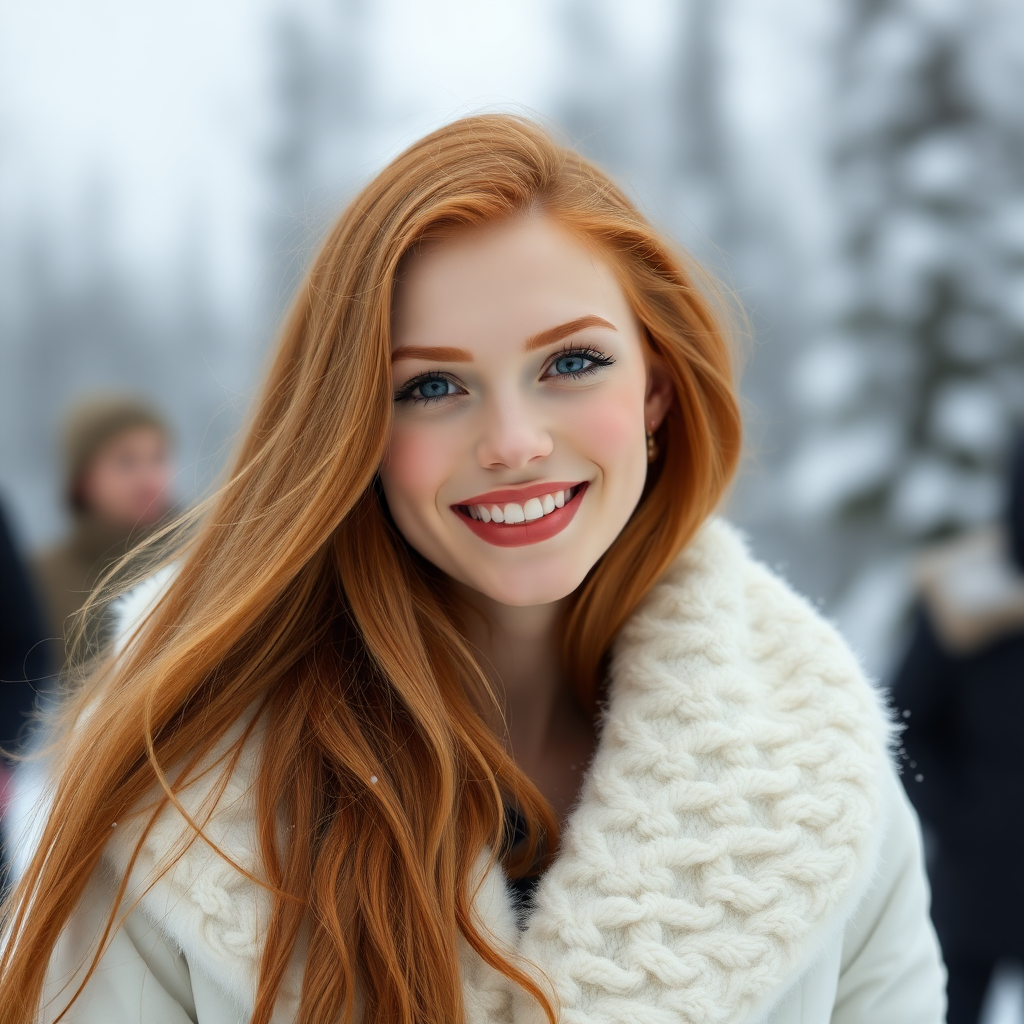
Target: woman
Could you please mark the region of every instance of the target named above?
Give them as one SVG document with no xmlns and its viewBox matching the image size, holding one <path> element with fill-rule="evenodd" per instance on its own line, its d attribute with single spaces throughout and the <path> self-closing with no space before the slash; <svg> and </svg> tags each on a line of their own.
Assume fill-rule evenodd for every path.
<svg viewBox="0 0 1024 1024">
<path fill-rule="evenodd" d="M 710 519 L 740 454 L 740 424 L 726 343 L 716 314 L 681 263 L 605 176 L 526 120 L 486 115 L 456 122 L 413 145 L 364 190 L 335 226 L 301 289 L 234 469 L 186 544 L 174 575 L 131 599 L 133 628 L 118 657 L 100 666 L 58 733 L 65 748 L 41 845 L 13 898 L 0 992 L 10 1022 L 55 1019 L 112 1022 L 304 1022 L 696 1021 L 940 1021 L 942 973 L 929 923 L 916 824 L 889 766 L 887 717 L 840 638 L 800 599 L 750 558 L 730 527 Z"/>
<path fill-rule="evenodd" d="M 170 512 L 172 472 L 170 429 L 148 401 L 128 395 L 96 395 L 78 402 L 69 412 L 63 428 L 65 473 L 64 494 L 72 526 L 70 534 L 35 557 L 32 568 L 45 604 L 51 641 L 47 649 L 55 670 L 60 671 L 68 664 L 65 634 L 103 574 L 133 544 Z M 93 619 L 88 636 L 80 638 L 86 648 L 95 642 L 100 623 Z"/>
</svg>

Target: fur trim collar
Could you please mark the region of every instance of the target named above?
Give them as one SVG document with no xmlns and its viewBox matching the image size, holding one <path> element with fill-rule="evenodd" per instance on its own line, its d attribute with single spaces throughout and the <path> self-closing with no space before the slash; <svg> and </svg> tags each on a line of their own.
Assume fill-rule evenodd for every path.
<svg viewBox="0 0 1024 1024">
<path fill-rule="evenodd" d="M 717 520 L 708 524 L 658 583 L 623 629 L 613 651 L 609 699 L 597 752 L 565 832 L 562 850 L 537 890 L 533 913 L 519 932 L 499 868 L 484 877 L 474 905 L 480 922 L 500 943 L 540 968 L 567 1024 L 636 1020 L 723 1023 L 755 1019 L 810 964 L 825 938 L 845 920 L 870 883 L 884 824 L 883 787 L 891 727 L 876 694 L 838 634 L 805 602 L 751 557 L 733 529 Z M 150 832 L 132 876 L 136 893 L 158 878 L 141 900 L 144 913 L 183 949 L 191 967 L 205 973 L 246 1009 L 251 1007 L 269 904 L 266 893 L 198 840 L 170 871 L 159 868 L 183 837 L 180 815 L 170 809 Z M 256 758 L 251 748 L 244 755 L 210 821 L 209 834 L 242 868 L 257 871 L 250 784 Z M 467 1021 L 477 1024 L 542 1020 L 536 1005 L 466 950 L 463 958 Z M 123 873 L 140 824 L 119 831 L 107 852 L 110 867 Z M 199 815 L 211 796 L 201 780 L 181 795 L 186 808 Z M 283 1004 L 293 1004 L 301 972 L 298 965 Z"/>
<path fill-rule="evenodd" d="M 967 654 L 1010 633 L 1024 630 L 1024 576 L 1011 558 L 1009 534 L 1001 525 L 973 532 L 927 551 L 919 561 L 916 574 L 921 593 L 942 642 L 951 652 Z"/>
</svg>

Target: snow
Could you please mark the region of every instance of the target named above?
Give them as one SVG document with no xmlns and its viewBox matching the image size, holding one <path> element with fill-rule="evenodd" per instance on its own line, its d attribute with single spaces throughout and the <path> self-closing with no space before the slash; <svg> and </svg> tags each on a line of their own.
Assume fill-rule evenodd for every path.
<svg viewBox="0 0 1024 1024">
<path fill-rule="evenodd" d="M 989 452 L 1001 448 L 1009 428 L 1004 410 L 999 402 L 994 400 L 989 382 L 957 380 L 946 384 L 937 390 L 931 410 L 931 430 L 934 437 L 948 448 L 984 457 Z"/>
<path fill-rule="evenodd" d="M 782 495 L 791 495 L 793 509 L 842 524 L 852 501 L 880 497 L 871 507 L 857 506 L 886 543 L 907 543 L 950 528 L 971 526 L 999 514 L 1003 487 L 1001 458 L 1012 423 L 1024 414 L 1024 177 L 1019 154 L 1024 153 L 1024 8 L 1007 0 L 879 0 L 873 4 L 848 4 L 847 34 L 838 48 L 836 119 L 832 131 L 839 232 L 831 281 L 841 272 L 846 281 L 829 286 L 816 338 L 794 361 L 788 387 L 801 421 Z"/>
<path fill-rule="evenodd" d="M 834 137 L 848 141 L 862 141 L 875 135 L 882 125 L 911 118 L 921 105 L 921 97 L 912 77 L 913 70 L 923 62 L 927 54 L 927 38 L 913 18 L 891 8 L 874 19 L 851 59 L 852 79 L 844 83 L 841 133 L 836 129 Z"/>
<path fill-rule="evenodd" d="M 882 484 L 894 467 L 901 448 L 900 432 L 894 419 L 878 418 L 808 435 L 800 444 L 785 476 L 784 487 L 794 512 L 801 516 L 815 517 L 832 514 L 848 499 Z"/>
<path fill-rule="evenodd" d="M 911 563 L 905 555 L 889 556 L 866 566 L 855 576 L 833 608 L 834 622 L 860 659 L 868 677 L 883 680 L 890 672 L 889 653 L 896 645 L 898 627 L 912 598 Z"/>
<path fill-rule="evenodd" d="M 369 6 L 370 20 L 367 30 L 367 60 L 380 108 L 388 113 L 389 150 L 397 152 L 421 134 L 456 116 L 494 105 L 512 105 L 535 110 L 547 108 L 557 66 L 557 36 L 552 29 L 552 9 L 541 0 L 506 0 L 484 4 L 469 0 L 435 0 L 427 5 L 403 0 L 381 0 Z M 643 6 L 649 8 L 652 0 L 644 0 Z"/>
<path fill-rule="evenodd" d="M 968 140 L 961 131 L 947 130 L 928 135 L 909 148 L 903 159 L 903 185 L 908 191 L 916 194 L 920 199 L 932 201 L 955 198 L 971 185 L 971 158 Z"/>
<path fill-rule="evenodd" d="M 963 71 L 965 85 L 987 109 L 1010 125 L 1015 124 L 1020 132 L 1020 100 L 1024 84 L 1024 9 L 1018 0 L 978 0 L 972 31 L 975 43 L 964 52 Z"/>
<path fill-rule="evenodd" d="M 872 263 L 872 284 L 879 307 L 891 317 L 902 320 L 916 320 L 923 316 L 930 298 L 929 279 L 939 271 L 950 266 L 955 256 L 957 243 L 947 224 L 931 214 L 915 209 L 894 209 L 878 222 L 875 257 Z"/>
<path fill-rule="evenodd" d="M 926 455 L 919 458 L 896 480 L 891 502 L 892 515 L 897 523 L 913 533 L 924 533 L 942 523 L 950 514 L 954 508 L 959 480 L 956 471 L 944 460 Z"/>
<path fill-rule="evenodd" d="M 1024 332 L 1024 269 L 1008 276 L 999 294 L 1001 311 L 1010 325 L 1019 332 Z M 1024 344 L 1021 340 L 1017 339 L 1018 345 Z"/>
<path fill-rule="evenodd" d="M 822 341 L 799 354 L 793 367 L 789 385 L 792 394 L 802 408 L 810 413 L 842 413 L 856 399 L 869 375 L 867 355 L 855 339 L 845 336 L 836 336 Z"/>
<path fill-rule="evenodd" d="M 894 483 L 890 504 L 892 518 L 896 524 L 909 534 L 923 535 L 949 521 L 967 527 L 989 521 L 999 514 L 1002 496 L 1002 486 L 988 473 L 963 469 L 937 455 L 925 454 L 915 458 L 907 468 L 901 471 Z"/>
<path fill-rule="evenodd" d="M 954 32 L 963 28 L 973 15 L 973 3 L 965 3 L 961 0 L 903 0 L 906 6 L 918 20 L 920 30 L 930 29 L 946 32 Z"/>
<path fill-rule="evenodd" d="M 5 160 L 0 172 L 7 233 L 33 214 L 56 223 L 79 220 L 81 208 L 97 206 L 117 249 L 164 268 L 167 252 L 177 253 L 197 224 L 203 228 L 200 247 L 212 265 L 212 273 L 231 288 L 247 287 L 251 276 L 251 210 L 259 200 L 258 170 L 251 158 L 252 144 L 262 125 L 248 97 L 260 92 L 260 35 L 269 0 L 222 0 L 213 4 L 200 0 L 137 4 L 118 0 L 35 0 L 31 3 L 0 3 L 0 121 L 5 137 Z"/>
<path fill-rule="evenodd" d="M 1002 340 L 991 317 L 976 311 L 961 310 L 950 315 L 942 326 L 941 331 L 945 351 L 956 358 L 960 362 L 969 366 L 985 365 L 998 356 L 1002 346 Z"/>
<path fill-rule="evenodd" d="M 1006 255 L 1024 256 L 1024 198 L 1002 204 L 992 212 L 985 226 L 985 233 L 992 239 L 994 243 L 1004 249 Z"/>
</svg>

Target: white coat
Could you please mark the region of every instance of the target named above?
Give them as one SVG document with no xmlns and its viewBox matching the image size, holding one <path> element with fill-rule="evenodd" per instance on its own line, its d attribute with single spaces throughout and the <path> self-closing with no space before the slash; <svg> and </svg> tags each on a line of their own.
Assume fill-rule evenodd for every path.
<svg viewBox="0 0 1024 1024">
<path fill-rule="evenodd" d="M 944 973 L 931 924 L 918 826 L 890 762 L 892 725 L 880 699 L 840 637 L 805 601 L 750 556 L 732 528 L 716 520 L 705 527 L 624 626 L 613 648 L 608 705 L 598 747 L 555 861 L 537 888 L 534 906 L 520 930 L 500 867 L 487 873 L 474 902 L 478 919 L 494 938 L 541 968 L 566 1024 L 939 1024 L 944 1018 Z M 159 866 L 189 835 L 179 812 L 169 807 L 151 831 L 131 875 L 131 889 L 142 901 L 109 943 L 97 971 L 65 1020 L 86 1024 L 242 1024 L 249 1019 L 270 903 L 267 893 L 198 840 L 168 872 Z M 42 1019 L 49 1022 L 62 1008 L 110 906 L 111 880 L 124 872 L 141 825 L 118 822 L 99 872 L 60 941 L 49 970 Z M 257 736 L 240 761 L 206 831 L 236 863 L 258 873 L 251 783 L 261 739 Z M 536 1024 L 543 1019 L 535 1004 L 464 947 L 464 1002 L 468 1024 Z M 295 957 L 274 1021 L 293 1022 L 302 970 L 301 953 Z M 212 783 L 188 787 L 181 796 L 190 812 L 200 812 Z"/>
</svg>

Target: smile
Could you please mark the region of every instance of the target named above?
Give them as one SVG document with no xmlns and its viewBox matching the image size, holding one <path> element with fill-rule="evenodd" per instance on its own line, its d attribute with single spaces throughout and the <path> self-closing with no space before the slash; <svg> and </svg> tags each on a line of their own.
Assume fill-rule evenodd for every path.
<svg viewBox="0 0 1024 1024">
<path fill-rule="evenodd" d="M 584 482 L 575 484 L 557 484 L 539 485 L 526 489 L 490 492 L 451 507 L 474 533 L 482 539 L 496 546 L 519 546 L 541 542 L 561 532 L 573 519 L 589 484 Z"/>
</svg>

